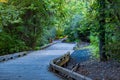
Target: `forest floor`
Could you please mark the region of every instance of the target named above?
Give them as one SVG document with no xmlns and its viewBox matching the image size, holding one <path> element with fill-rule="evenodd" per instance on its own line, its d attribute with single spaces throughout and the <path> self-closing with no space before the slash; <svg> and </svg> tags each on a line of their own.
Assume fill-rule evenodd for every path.
<svg viewBox="0 0 120 80">
<path fill-rule="evenodd" d="M 80 63 L 78 69 L 77 68 L 76 72 L 91 78 L 94 80 L 120 80 L 120 63 L 119 63 L 115 61 L 111 61 L 113 60 L 105 62 L 101 62 L 97 60 L 92 60 L 91 58 L 91 60 Z"/>
<path fill-rule="evenodd" d="M 88 50 L 90 49 L 85 49 L 83 48 L 89 45 L 89 43 L 81 42 L 83 43 L 81 43 L 78 45 L 80 49 L 81 50 L 77 50 L 77 52 L 73 52 L 73 54 L 71 54 L 71 58 L 72 57 L 66 68 L 71 69 L 69 70 L 73 70 L 73 67 L 74 69 L 76 65 L 77 67 L 75 71 L 76 72 L 78 73 L 86 76 L 89 77 L 94 80 L 120 80 L 120 63 L 116 61 L 110 60 L 106 62 L 100 62 L 99 60 L 92 57 L 90 56 L 92 56 L 90 51 Z"/>
</svg>

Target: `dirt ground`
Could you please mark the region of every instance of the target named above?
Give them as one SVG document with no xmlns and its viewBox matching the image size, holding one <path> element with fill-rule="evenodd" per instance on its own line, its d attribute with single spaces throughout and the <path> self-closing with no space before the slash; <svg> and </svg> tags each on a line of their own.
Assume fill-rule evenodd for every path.
<svg viewBox="0 0 120 80">
<path fill-rule="evenodd" d="M 76 72 L 84 75 L 93 79 L 94 80 L 120 80 L 120 63 L 119 63 L 116 61 L 110 61 L 104 62 L 100 62 L 96 60 L 90 60 L 79 64 L 79 66 L 76 71 Z"/>
</svg>

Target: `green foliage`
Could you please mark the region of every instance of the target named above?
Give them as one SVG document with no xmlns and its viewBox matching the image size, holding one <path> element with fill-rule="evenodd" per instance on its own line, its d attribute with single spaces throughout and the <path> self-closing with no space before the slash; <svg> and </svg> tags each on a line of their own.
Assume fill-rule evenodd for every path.
<svg viewBox="0 0 120 80">
<path fill-rule="evenodd" d="M 88 15 L 89 1 L 85 1 L 81 0 L 82 1 L 73 0 L 71 1 L 69 1 L 69 7 L 70 5 L 69 10 L 70 8 L 69 13 L 69 19 L 70 19 L 68 23 L 71 24 L 66 28 L 65 33 L 67 36 L 68 34 L 68 39 L 71 41 L 75 41 L 77 38 L 77 40 L 80 39 L 80 40 L 89 42 L 90 40 L 89 41 L 90 31 L 90 27 L 89 27 L 91 23 L 90 22 L 89 20 L 91 20 L 87 17 L 90 17 Z"/>
<path fill-rule="evenodd" d="M 119 50 L 120 44 L 119 46 L 120 36 L 119 34 L 120 30 L 119 28 L 120 24 L 119 25 L 120 20 L 119 16 L 120 14 L 117 12 L 119 11 L 118 7 L 120 7 L 118 4 L 120 4 L 120 2 L 117 0 L 116 1 L 106 0 L 105 5 L 106 5 L 105 12 L 105 27 L 104 25 L 105 31 L 105 46 L 104 46 L 106 50 L 106 55 L 107 53 L 108 57 L 113 58 L 117 57 L 115 58 L 120 59 L 119 57 L 120 53 L 119 55 L 120 52 Z M 100 6 L 98 5 L 98 1 L 100 0 L 96 1 L 98 0 L 94 0 L 90 2 L 90 7 L 88 9 L 87 18 L 88 22 L 92 35 L 98 36 L 99 38 L 99 33 L 100 35 L 101 31 L 99 31 L 100 27 L 98 23 L 98 20 L 99 22 L 102 18 L 99 13 L 99 10 Z M 94 41 L 96 44 L 98 41 L 99 40 L 92 41 L 92 37 L 91 40 L 92 44 Z M 93 45 L 97 45 L 95 44 L 93 44 Z"/>
<path fill-rule="evenodd" d="M 67 19 L 66 17 L 67 15 L 67 6 L 63 4 L 66 4 L 66 1 L 62 0 L 61 1 L 55 0 L 9 0 L 8 3 L 0 3 L 0 54 L 5 54 L 10 53 L 17 52 L 25 50 L 37 49 L 41 46 L 46 44 L 50 42 L 56 38 L 62 38 L 64 34 L 63 35 L 64 28 L 65 30 L 66 23 L 65 23 Z M 7 43 L 4 42 L 8 41 L 7 42 Z M 6 46 L 7 45 L 9 46 Z"/>
<path fill-rule="evenodd" d="M 90 37 L 90 41 L 91 43 L 89 47 L 91 50 L 94 57 L 99 58 L 99 40 L 97 36 L 95 36 L 91 35 Z"/>
<path fill-rule="evenodd" d="M 99 23 L 102 18 L 100 11 L 101 9 L 99 4 L 98 4 L 100 0 L 9 0 L 9 2 L 7 3 L 0 3 L 0 55 L 3 54 L 17 52 L 25 50 L 38 49 L 39 49 L 39 47 L 48 43 L 55 39 L 63 38 L 64 36 L 68 36 L 68 42 L 73 41 L 84 41 L 91 42 L 91 48 L 93 48 L 93 52 L 95 56 L 100 57 L 96 53 L 100 52 L 99 51 L 99 36 L 101 32 Z M 120 1 L 118 0 L 113 0 L 115 1 L 109 0 L 105 0 L 105 5 L 106 5 L 104 10 L 105 12 L 105 23 L 104 27 L 105 31 L 105 46 L 107 55 L 111 55 L 110 59 L 111 58 L 113 58 L 117 57 L 117 59 L 119 59 L 120 53 L 120 45 L 118 44 L 120 40 L 120 33 L 119 35 L 120 29 Z"/>
<path fill-rule="evenodd" d="M 90 39 L 91 45 L 93 52 L 96 57 L 99 57 L 98 52 L 99 54 L 99 36 L 102 31 L 103 33 L 103 30 L 100 30 L 100 27 L 99 22 L 102 18 L 103 17 L 99 15 L 102 14 L 98 12 L 101 10 L 99 3 L 98 5 L 98 3 L 102 0 L 83 0 L 79 1 L 73 0 L 74 1 L 69 1 L 69 6 L 71 7 L 67 9 L 70 9 L 69 12 L 71 14 L 67 23 L 71 24 L 66 28 L 65 33 L 67 36 L 68 34 L 69 41 L 74 41 L 78 39 L 80 39 L 84 41 L 87 39 Z M 120 1 L 118 0 L 114 1 L 110 0 L 106 0 L 105 3 L 106 6 L 105 7 L 105 24 L 104 29 L 105 27 L 105 43 L 106 53 L 108 56 L 108 58 L 110 54 L 111 57 L 110 58 L 115 58 L 116 55 L 118 60 L 119 59 L 120 53 L 119 49 L 120 45 L 118 45 L 118 44 L 120 40 L 120 33 L 119 35 L 120 29 L 120 12 L 119 14 L 120 8 Z M 76 4 L 77 2 L 77 5 L 73 5 Z M 81 38 L 84 37 L 83 39 Z M 114 53 L 115 55 L 113 55 Z"/>
<path fill-rule="evenodd" d="M 48 43 L 50 37 L 51 38 L 55 39 L 54 38 L 56 35 L 56 30 L 51 26 L 53 26 L 52 21 L 51 19 L 52 15 L 50 17 L 50 11 L 52 11 L 48 8 L 48 4 L 44 2 L 46 1 L 33 0 L 27 1 L 29 0 L 9 0 L 9 2 L 7 3 L 0 3 L 0 54 L 5 54 L 22 51 L 25 50 L 35 49 L 35 48 L 43 45 L 47 43 Z"/>
</svg>

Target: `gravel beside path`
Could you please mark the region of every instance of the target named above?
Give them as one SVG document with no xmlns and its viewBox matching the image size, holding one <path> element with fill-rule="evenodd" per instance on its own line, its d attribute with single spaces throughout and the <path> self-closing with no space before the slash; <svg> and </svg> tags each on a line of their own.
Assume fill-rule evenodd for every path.
<svg viewBox="0 0 120 80">
<path fill-rule="evenodd" d="M 73 69 L 74 66 L 75 68 L 76 64 L 82 63 L 80 62 L 88 61 L 90 59 L 91 55 L 91 53 L 89 49 L 85 49 L 81 50 L 75 50 L 71 55 L 70 61 L 68 62 L 68 66 L 65 67 L 71 70 Z"/>
</svg>

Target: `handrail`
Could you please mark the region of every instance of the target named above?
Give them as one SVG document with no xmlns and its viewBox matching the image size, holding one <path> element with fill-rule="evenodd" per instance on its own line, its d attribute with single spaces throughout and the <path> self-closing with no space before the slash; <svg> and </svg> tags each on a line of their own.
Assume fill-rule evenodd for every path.
<svg viewBox="0 0 120 80">
<path fill-rule="evenodd" d="M 68 53 L 64 55 L 54 59 L 55 60 L 50 61 L 50 66 L 51 70 L 56 71 L 68 76 L 72 79 L 79 80 L 93 80 L 83 75 L 77 73 L 71 70 L 69 70 L 65 68 L 61 67 L 64 65 L 69 61 L 68 59 L 70 58 L 70 53 Z M 62 62 L 62 66 L 61 64 Z M 69 58 L 68 57 L 69 55 Z M 63 59 L 63 60 L 62 61 L 62 59 Z"/>
<path fill-rule="evenodd" d="M 67 54 L 65 54 L 62 56 L 58 58 L 53 60 L 54 64 L 59 65 L 57 66 L 62 66 L 68 62 L 70 58 L 70 52 L 67 52 Z"/>
</svg>

